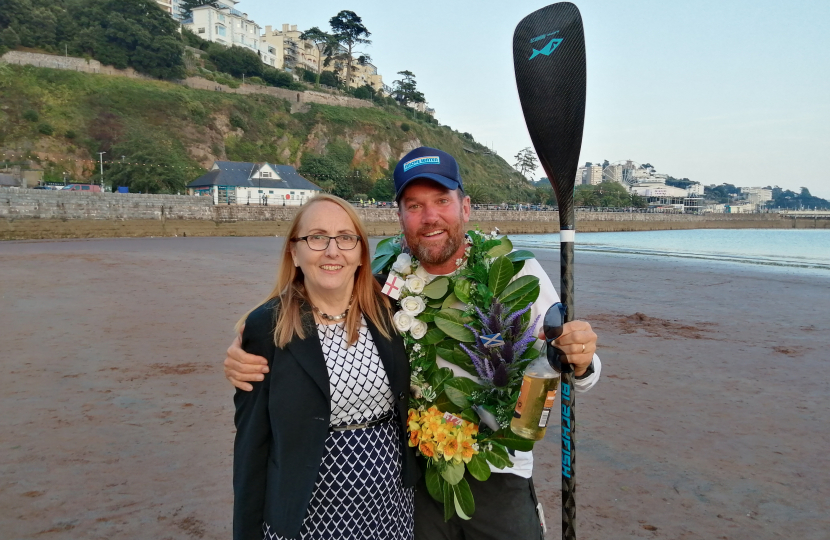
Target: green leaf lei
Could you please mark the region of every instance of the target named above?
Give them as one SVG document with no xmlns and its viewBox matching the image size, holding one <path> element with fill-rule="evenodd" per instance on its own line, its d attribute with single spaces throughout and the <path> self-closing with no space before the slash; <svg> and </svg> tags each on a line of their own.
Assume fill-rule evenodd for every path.
<svg viewBox="0 0 830 540">
<path fill-rule="evenodd" d="M 464 467 L 477 481 L 489 478 L 492 466 L 499 469 L 512 466 L 508 449 L 530 451 L 534 442 L 514 435 L 509 426 L 519 393 L 525 367 L 540 354 L 533 346 L 537 338 L 532 334 L 535 324 L 530 319 L 530 307 L 540 294 L 539 279 L 534 276 L 515 277 L 534 254 L 524 250 L 514 251 L 509 238 L 470 230 L 467 235 L 466 259 L 457 259 L 458 270 L 450 276 L 431 277 L 409 253 L 402 253 L 402 235 L 385 239 L 378 244 L 372 264 L 373 273 L 396 275 L 405 280 L 393 321 L 403 337 L 411 367 L 410 419 L 409 423 L 410 443 L 426 461 L 426 484 L 431 495 L 444 505 L 446 520 L 456 513 L 467 520 L 475 510 L 472 494 L 464 477 Z M 434 406 L 451 422 L 478 425 L 474 444 L 464 457 L 443 455 L 440 444 L 433 455 L 418 444 L 424 428 L 417 418 Z M 488 349 L 483 346 L 481 335 L 494 332 L 497 327 L 506 344 Z M 437 367 L 437 356 L 480 378 L 455 377 L 450 369 Z"/>
</svg>

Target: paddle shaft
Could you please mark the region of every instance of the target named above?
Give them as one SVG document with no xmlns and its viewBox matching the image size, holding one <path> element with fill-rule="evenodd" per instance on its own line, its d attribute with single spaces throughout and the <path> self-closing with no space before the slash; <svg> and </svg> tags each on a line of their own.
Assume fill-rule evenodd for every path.
<svg viewBox="0 0 830 540">
<path fill-rule="evenodd" d="M 560 384 L 561 428 L 561 450 L 562 510 L 562 540 L 575 540 L 576 507 L 575 496 L 576 485 L 575 476 L 575 392 L 573 385 L 573 370 L 563 365 Z M 574 320 L 574 286 L 573 271 L 574 241 L 562 241 L 560 245 L 560 287 L 562 303 L 566 306 L 565 323 Z"/>
</svg>

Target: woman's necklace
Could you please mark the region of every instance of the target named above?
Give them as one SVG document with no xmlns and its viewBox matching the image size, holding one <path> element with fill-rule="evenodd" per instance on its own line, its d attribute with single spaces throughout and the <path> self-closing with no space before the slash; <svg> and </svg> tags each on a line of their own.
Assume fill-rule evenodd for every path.
<svg viewBox="0 0 830 540">
<path fill-rule="evenodd" d="M 312 308 L 315 313 L 321 318 L 330 321 L 339 321 L 345 319 L 352 305 L 354 297 L 352 296 L 346 309 L 344 312 L 338 315 L 331 315 L 324 313 L 317 308 L 313 303 Z"/>
</svg>

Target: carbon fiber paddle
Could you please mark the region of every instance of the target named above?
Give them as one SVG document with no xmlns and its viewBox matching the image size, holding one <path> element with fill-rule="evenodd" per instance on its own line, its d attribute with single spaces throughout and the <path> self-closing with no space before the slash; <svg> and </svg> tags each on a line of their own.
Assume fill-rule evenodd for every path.
<svg viewBox="0 0 830 540">
<path fill-rule="evenodd" d="M 517 25 L 513 40 L 514 65 L 518 92 L 529 134 L 541 164 L 553 188 L 559 209 L 561 292 L 562 303 L 566 306 L 563 323 L 574 319 L 573 289 L 573 267 L 575 222 L 573 193 L 583 131 L 586 93 L 586 64 L 583 26 L 579 10 L 571 3 L 563 2 L 550 5 L 527 16 Z M 562 526 L 562 539 L 575 540 L 575 447 L 574 443 L 575 415 L 572 367 L 565 362 L 558 366 L 561 370 Z"/>
</svg>

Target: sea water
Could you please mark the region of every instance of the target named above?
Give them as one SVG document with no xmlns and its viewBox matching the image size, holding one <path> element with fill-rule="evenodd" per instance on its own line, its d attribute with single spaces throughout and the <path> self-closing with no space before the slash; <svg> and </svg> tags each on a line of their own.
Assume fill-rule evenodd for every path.
<svg viewBox="0 0 830 540">
<path fill-rule="evenodd" d="M 629 232 L 577 233 L 575 247 L 576 252 L 595 252 L 642 258 L 662 257 L 704 261 L 714 261 L 730 264 L 751 265 L 773 271 L 830 275 L 830 229 L 697 229 L 687 230 Z M 540 235 L 510 235 L 515 248 L 538 249 L 542 248 L 559 249 L 559 234 Z"/>
</svg>

